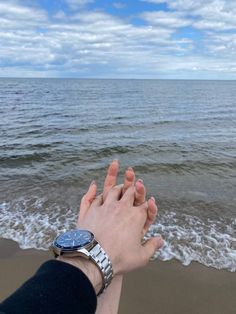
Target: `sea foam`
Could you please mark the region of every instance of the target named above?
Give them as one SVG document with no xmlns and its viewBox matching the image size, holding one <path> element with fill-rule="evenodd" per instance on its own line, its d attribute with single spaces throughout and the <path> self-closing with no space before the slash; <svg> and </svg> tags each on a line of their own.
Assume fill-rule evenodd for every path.
<svg viewBox="0 0 236 314">
<path fill-rule="evenodd" d="M 153 224 L 146 236 L 161 234 L 165 240 L 165 244 L 161 250 L 156 252 L 153 259 L 159 259 L 164 261 L 174 259 L 180 260 L 183 265 L 189 265 L 192 261 L 196 261 L 204 265 L 220 269 L 226 269 L 233 272 L 236 272 L 236 219 L 219 218 L 218 220 L 206 219 L 204 221 L 200 218 L 195 216 L 173 212 L 165 212 L 159 216 L 157 221 Z M 72 228 L 76 228 L 76 222 L 77 210 L 61 205 L 54 203 L 50 203 L 46 198 L 32 197 L 30 198 L 21 198 L 11 202 L 2 202 L 0 205 L 0 237 L 10 239 L 17 241 L 22 249 L 33 248 L 43 250 L 47 250 L 51 244 L 52 240 L 60 233 Z"/>
</svg>

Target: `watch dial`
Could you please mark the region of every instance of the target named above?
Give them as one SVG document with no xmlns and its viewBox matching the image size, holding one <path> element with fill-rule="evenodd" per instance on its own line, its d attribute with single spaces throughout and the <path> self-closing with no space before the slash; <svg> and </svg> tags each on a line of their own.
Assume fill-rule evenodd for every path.
<svg viewBox="0 0 236 314">
<path fill-rule="evenodd" d="M 55 243 L 57 247 L 67 249 L 75 248 L 79 248 L 84 246 L 88 244 L 93 240 L 93 236 L 89 231 L 85 230 L 78 230 L 69 231 L 61 235 L 56 239 Z"/>
</svg>

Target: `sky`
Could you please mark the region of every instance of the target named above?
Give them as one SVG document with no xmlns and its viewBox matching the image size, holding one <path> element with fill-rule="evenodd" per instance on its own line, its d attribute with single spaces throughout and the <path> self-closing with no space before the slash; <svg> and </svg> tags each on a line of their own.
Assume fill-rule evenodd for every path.
<svg viewBox="0 0 236 314">
<path fill-rule="evenodd" d="M 84 0 L 0 0 L 0 77 L 61 77 L 84 78 L 140 78 L 163 79 L 236 79 L 236 0 L 130 0 L 126 1 Z"/>
</svg>

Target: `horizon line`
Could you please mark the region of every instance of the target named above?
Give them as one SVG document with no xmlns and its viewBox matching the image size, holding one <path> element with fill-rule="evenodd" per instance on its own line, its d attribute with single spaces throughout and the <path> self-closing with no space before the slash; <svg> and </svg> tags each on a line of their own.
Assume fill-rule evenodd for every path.
<svg viewBox="0 0 236 314">
<path fill-rule="evenodd" d="M 134 78 L 136 77 L 132 78 L 133 77 L 128 78 L 124 77 L 125 78 L 111 77 L 66 77 L 68 76 L 62 77 L 36 77 L 38 76 L 32 77 L 28 77 L 8 76 L 0 76 L 0 79 L 62 79 L 81 80 L 160 80 L 158 81 L 164 80 L 169 81 L 173 80 L 178 81 L 176 80 L 183 81 L 236 81 L 236 79 L 225 79 L 205 78 Z"/>
</svg>

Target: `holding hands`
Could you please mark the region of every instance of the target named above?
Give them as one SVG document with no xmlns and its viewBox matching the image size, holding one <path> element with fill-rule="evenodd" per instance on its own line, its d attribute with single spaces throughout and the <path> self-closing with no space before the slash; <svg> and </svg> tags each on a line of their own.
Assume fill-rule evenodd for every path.
<svg viewBox="0 0 236 314">
<path fill-rule="evenodd" d="M 142 180 L 135 181 L 135 175 L 132 168 L 128 168 L 125 173 L 123 184 L 117 186 L 117 180 L 119 165 L 117 160 L 114 160 L 109 167 L 104 184 L 103 193 L 97 196 L 97 186 L 95 182 L 92 182 L 87 192 L 82 199 L 80 207 L 78 222 L 78 228 L 90 230 L 95 236 L 97 240 L 107 253 L 112 263 L 114 275 L 123 274 L 147 264 L 149 260 L 155 252 L 158 249 L 163 245 L 163 241 L 161 237 L 153 237 L 142 244 L 143 237 L 155 219 L 157 214 L 157 207 L 153 197 L 146 201 L 146 192 Z"/>
</svg>

